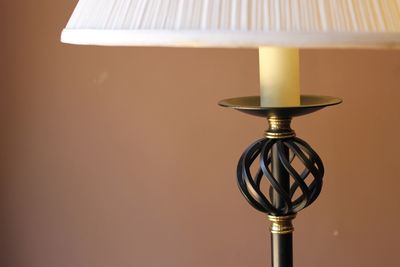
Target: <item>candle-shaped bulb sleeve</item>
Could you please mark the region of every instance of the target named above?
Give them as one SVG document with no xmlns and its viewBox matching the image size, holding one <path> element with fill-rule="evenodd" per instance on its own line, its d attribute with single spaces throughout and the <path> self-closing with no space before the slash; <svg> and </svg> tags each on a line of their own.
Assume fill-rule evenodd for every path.
<svg viewBox="0 0 400 267">
<path fill-rule="evenodd" d="M 299 49 L 295 48 L 262 47 L 261 47 L 260 46 L 259 51 L 260 81 L 261 97 L 260 102 L 262 107 L 281 107 L 296 106 L 300 105 L 300 72 Z"/>
</svg>

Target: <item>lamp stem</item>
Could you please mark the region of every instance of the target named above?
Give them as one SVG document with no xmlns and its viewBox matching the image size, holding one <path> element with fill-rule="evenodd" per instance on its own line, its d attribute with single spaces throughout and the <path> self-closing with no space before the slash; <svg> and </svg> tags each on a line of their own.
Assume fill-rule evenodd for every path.
<svg viewBox="0 0 400 267">
<path fill-rule="evenodd" d="M 290 192 L 290 178 L 289 174 L 285 168 L 282 164 L 279 158 L 279 152 L 284 157 L 289 160 L 289 150 L 286 146 L 281 150 L 278 149 L 278 144 L 275 144 L 272 149 L 272 171 L 273 175 L 278 183 L 282 188 L 286 192 Z M 278 193 L 274 190 L 272 193 L 272 203 L 275 208 L 279 210 L 284 209 L 286 204 L 281 194 Z"/>
<path fill-rule="evenodd" d="M 282 232 L 281 226 L 276 224 L 282 221 L 278 217 L 274 217 L 269 216 L 272 223 L 278 226 L 277 228 L 271 227 L 271 239 L 272 261 L 272 267 L 293 267 L 293 239 L 292 228 L 294 227 L 288 227 L 290 228 L 288 233 L 286 233 L 287 229 Z M 279 158 L 279 153 L 287 159 L 289 160 L 289 149 L 285 147 L 279 151 L 278 146 L 276 143 L 272 149 L 272 172 L 277 181 L 285 192 L 290 192 L 290 175 L 282 164 Z M 279 210 L 285 208 L 285 202 L 283 198 L 280 194 L 273 190 L 272 195 L 272 202 L 273 206 Z M 285 223 L 287 221 L 283 221 Z"/>
<path fill-rule="evenodd" d="M 310 145 L 302 139 L 298 138 L 290 126 L 291 118 L 313 112 L 327 106 L 341 104 L 341 100 L 336 98 L 316 96 L 301 96 L 303 105 L 287 107 L 264 107 L 259 105 L 259 96 L 228 99 L 220 102 L 221 106 L 233 108 L 248 114 L 268 118 L 269 127 L 265 134 L 265 138 L 259 139 L 248 147 L 241 156 L 237 166 L 237 180 L 240 191 L 253 208 L 266 214 L 271 222 L 272 252 L 272 267 L 293 267 L 293 233 L 294 229 L 292 222 L 295 218 L 297 213 L 314 203 L 321 192 L 325 170 L 322 160 Z"/>
<path fill-rule="evenodd" d="M 271 234 L 272 257 L 272 267 L 292 267 L 293 265 L 293 236 L 292 232 L 287 234 Z"/>
</svg>

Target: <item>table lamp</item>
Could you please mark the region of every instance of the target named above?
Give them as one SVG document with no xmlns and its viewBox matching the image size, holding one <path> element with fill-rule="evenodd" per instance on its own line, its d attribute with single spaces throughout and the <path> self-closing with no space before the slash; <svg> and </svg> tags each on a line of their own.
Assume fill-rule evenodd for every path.
<svg viewBox="0 0 400 267">
<path fill-rule="evenodd" d="M 240 190 L 250 204 L 257 210 L 266 214 L 271 222 L 272 258 L 272 267 L 293 267 L 293 220 L 300 211 L 313 203 L 321 192 L 324 173 L 324 167 L 321 159 L 308 143 L 296 137 L 290 125 L 293 117 L 305 115 L 319 110 L 323 108 L 341 103 L 340 98 L 300 94 L 299 48 L 397 48 L 400 44 L 400 0 L 80 0 L 68 24 L 62 33 L 61 42 L 84 45 L 128 46 L 207 47 L 236 48 L 250 48 L 259 49 L 260 84 L 260 96 L 241 97 L 223 100 L 218 104 L 252 115 L 267 118 L 269 126 L 264 137 L 248 147 L 240 158 L 237 169 L 237 181 Z"/>
</svg>

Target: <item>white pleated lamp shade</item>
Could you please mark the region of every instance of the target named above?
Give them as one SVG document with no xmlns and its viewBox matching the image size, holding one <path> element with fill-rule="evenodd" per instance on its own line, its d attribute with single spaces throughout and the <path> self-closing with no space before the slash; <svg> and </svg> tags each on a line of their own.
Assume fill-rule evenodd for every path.
<svg viewBox="0 0 400 267">
<path fill-rule="evenodd" d="M 80 0 L 67 26 L 62 33 L 62 42 L 77 44 L 126 46 L 167 46 L 190 47 L 246 47 L 277 46 L 305 48 L 310 47 L 400 47 L 400 0 Z"/>
</svg>

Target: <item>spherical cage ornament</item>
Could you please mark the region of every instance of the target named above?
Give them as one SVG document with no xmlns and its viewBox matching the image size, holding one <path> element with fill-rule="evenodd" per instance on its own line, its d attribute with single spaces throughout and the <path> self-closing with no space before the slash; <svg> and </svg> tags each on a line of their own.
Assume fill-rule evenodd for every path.
<svg viewBox="0 0 400 267">
<path fill-rule="evenodd" d="M 319 195 L 322 189 L 324 171 L 324 167 L 322 161 L 316 152 L 304 141 L 296 137 L 284 139 L 272 139 L 264 138 L 259 140 L 254 143 L 244 152 L 239 161 L 237 169 L 237 177 L 238 185 L 242 193 L 253 207 L 261 212 L 276 216 L 282 216 L 297 213 L 313 203 Z M 272 157 L 273 149 L 277 150 L 278 157 L 276 158 L 289 176 L 290 182 L 289 188 L 285 188 L 273 174 L 272 165 Z M 283 201 L 281 207 L 272 204 L 273 194 L 278 194 Z M 293 165 L 296 157 L 304 169 L 299 172 Z M 267 180 L 269 189 L 267 193 L 262 192 L 262 180 Z M 256 172 L 252 173 L 251 169 L 253 168 L 257 158 L 259 159 L 259 165 Z M 289 151 L 289 157 L 287 151 Z"/>
</svg>

